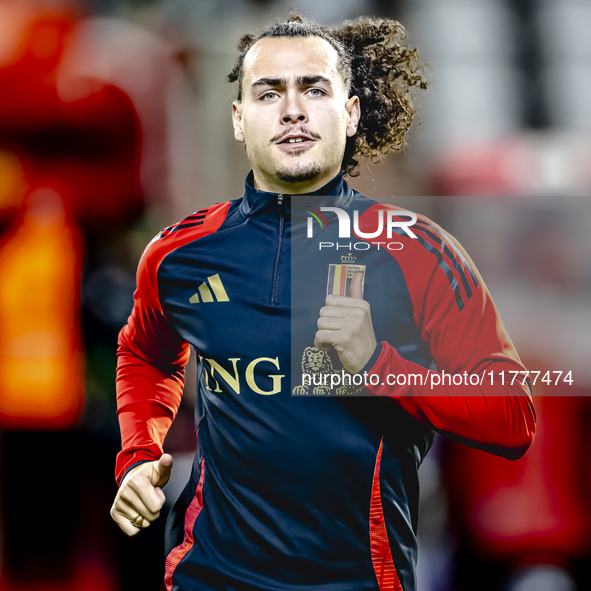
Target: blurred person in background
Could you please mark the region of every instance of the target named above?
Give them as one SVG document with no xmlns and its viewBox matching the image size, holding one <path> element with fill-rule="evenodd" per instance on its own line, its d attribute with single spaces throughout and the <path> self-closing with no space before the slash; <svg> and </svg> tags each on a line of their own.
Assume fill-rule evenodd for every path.
<svg viewBox="0 0 591 591">
<path fill-rule="evenodd" d="M 119 339 L 118 399 L 122 444 L 115 471 L 120 486 L 110 514 L 125 533 L 132 537 L 158 519 L 172 466 L 172 456 L 163 453 L 162 443 L 178 408 L 190 345 L 199 353 L 197 408 L 199 445 L 190 479 L 167 521 L 166 589 L 255 591 L 265 589 L 414 590 L 418 493 L 417 470 L 437 431 L 461 443 L 507 458 L 521 457 L 533 440 L 535 417 L 528 384 L 521 379 L 510 386 L 501 380 L 501 371 L 524 372 L 488 292 L 467 254 L 451 236 L 425 217 L 411 217 L 414 236 L 403 229 L 404 210 L 375 203 L 346 186 L 343 174 L 355 175 L 361 156 L 377 160 L 381 154 L 401 148 L 415 112 L 408 95 L 412 86 L 425 87 L 416 52 L 400 43 L 405 31 L 396 21 L 363 19 L 327 30 L 293 15 L 288 21 L 241 39 L 239 60 L 230 77 L 240 88 L 232 109 L 235 138 L 244 144 L 253 170 L 246 179 L 244 198 L 206 207 L 160 232 L 147 247 L 140 263 L 133 312 Z M 398 249 L 362 250 L 368 273 L 364 291 L 361 271 L 344 281 L 351 255 L 342 258 L 343 290 L 325 292 L 327 270 L 336 253 L 320 254 L 301 237 L 307 221 L 298 208 L 301 203 L 314 210 L 334 237 L 341 220 L 334 214 L 355 211 L 356 233 L 388 243 L 382 217 L 384 209 L 396 219 Z M 377 375 L 378 381 L 346 392 L 297 384 L 299 366 L 324 374 Z M 426 382 L 444 373 L 478 376 L 477 383 L 462 381 L 430 389 Z M 387 385 L 387 375 L 421 375 L 427 385 Z"/>
</svg>

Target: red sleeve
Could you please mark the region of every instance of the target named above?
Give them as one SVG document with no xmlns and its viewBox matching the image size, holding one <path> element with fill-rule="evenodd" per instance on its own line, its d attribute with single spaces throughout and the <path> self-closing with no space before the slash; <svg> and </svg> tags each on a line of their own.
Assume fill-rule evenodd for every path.
<svg viewBox="0 0 591 591">
<path fill-rule="evenodd" d="M 437 365 L 437 371 L 430 370 L 404 359 L 389 343 L 383 342 L 380 355 L 367 374 L 379 374 L 378 385 L 368 387 L 373 394 L 390 396 L 416 419 L 429 425 L 439 432 L 462 443 L 509 458 L 521 457 L 532 443 L 535 429 L 535 413 L 528 384 L 523 373 L 511 383 L 515 371 L 525 371 L 488 290 L 467 254 L 455 239 L 430 220 L 420 216 L 411 229 L 418 238 L 412 239 L 403 232 L 389 240 L 385 236 L 379 239 L 403 244 L 402 250 L 389 251 L 397 260 L 404 274 L 413 305 L 414 319 Z M 374 211 L 385 206 L 374 206 L 364 214 L 368 228 L 375 227 Z M 406 375 L 406 385 L 398 385 L 403 379 L 391 387 L 392 375 Z M 456 375 L 456 383 L 449 379 L 449 374 Z M 410 380 L 411 373 L 421 375 Z"/>
<path fill-rule="evenodd" d="M 117 376 L 117 400 L 122 446 L 116 462 L 116 479 L 119 484 L 125 472 L 136 462 L 158 460 L 163 452 L 162 443 L 180 405 L 184 380 L 185 366 L 189 357 L 189 344 L 183 340 L 164 314 L 159 297 L 157 276 L 160 265 L 166 256 L 175 249 L 201 237 L 217 231 L 225 219 L 230 203 L 226 202 L 201 210 L 182 221 L 164 230 L 148 245 L 139 264 L 137 276 L 137 287 L 134 297 L 134 308 L 126 326 L 121 331 L 119 337 Z"/>
<path fill-rule="evenodd" d="M 118 484 L 131 465 L 143 460 L 158 460 L 163 452 L 161 445 L 180 404 L 184 380 L 184 369 L 189 356 L 189 345 L 184 342 L 165 317 L 159 302 L 156 273 L 158 261 L 153 256 L 149 246 L 141 260 L 137 275 L 137 287 L 134 297 L 134 308 L 126 326 L 120 331 L 119 340 L 117 374 L 117 393 L 118 415 L 121 431 L 122 449 L 116 460 L 116 477 Z"/>
</svg>

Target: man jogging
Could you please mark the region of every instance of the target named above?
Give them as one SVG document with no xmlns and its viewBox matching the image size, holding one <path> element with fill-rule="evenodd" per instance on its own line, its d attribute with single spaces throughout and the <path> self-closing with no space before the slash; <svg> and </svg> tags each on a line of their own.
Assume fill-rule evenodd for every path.
<svg viewBox="0 0 591 591">
<path fill-rule="evenodd" d="M 371 200 L 348 187 L 342 175 L 355 173 L 359 160 L 401 148 L 414 113 L 408 90 L 424 86 L 416 53 L 400 43 L 405 31 L 395 21 L 362 19 L 329 30 L 294 16 L 256 35 L 242 36 L 238 62 L 229 79 L 239 86 L 232 117 L 236 140 L 245 144 L 251 167 L 243 197 L 206 207 L 161 232 L 147 247 L 140 263 L 133 313 L 119 336 L 118 409 L 123 441 L 116 469 L 120 488 L 110 513 L 125 533 L 132 536 L 158 518 L 173 459 L 161 447 L 179 405 L 190 345 L 199 356 L 196 410 L 198 445 L 191 478 L 168 518 L 166 589 L 201 591 L 414 591 L 418 494 L 417 470 L 437 431 L 462 443 L 510 458 L 521 457 L 533 440 L 535 417 L 524 370 L 481 277 L 459 244 L 431 220 Z"/>
</svg>

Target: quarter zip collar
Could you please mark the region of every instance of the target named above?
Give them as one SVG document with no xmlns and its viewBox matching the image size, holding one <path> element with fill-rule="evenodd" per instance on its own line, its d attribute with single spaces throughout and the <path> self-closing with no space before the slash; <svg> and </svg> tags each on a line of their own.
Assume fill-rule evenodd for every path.
<svg viewBox="0 0 591 591">
<path fill-rule="evenodd" d="M 295 195 L 300 203 L 308 203 L 315 207 L 327 205 L 345 208 L 352 202 L 354 194 L 352 190 L 344 180 L 342 171 L 325 185 L 315 192 Z M 239 210 L 244 218 L 255 215 L 259 215 L 270 207 L 277 212 L 277 198 L 279 194 L 258 190 L 254 188 L 253 172 L 251 171 L 245 179 L 245 193 Z M 286 199 L 288 205 L 290 194 L 282 194 Z"/>
</svg>

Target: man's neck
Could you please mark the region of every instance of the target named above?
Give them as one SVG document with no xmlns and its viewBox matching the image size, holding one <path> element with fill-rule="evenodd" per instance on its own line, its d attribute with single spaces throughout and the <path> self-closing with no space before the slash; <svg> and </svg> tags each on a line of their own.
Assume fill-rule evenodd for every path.
<svg viewBox="0 0 591 591">
<path fill-rule="evenodd" d="M 312 193 L 317 191 L 332 180 L 339 174 L 339 170 L 322 174 L 310 180 L 292 183 L 279 181 L 276 177 L 270 179 L 258 174 L 253 169 L 253 183 L 256 190 L 279 194 L 294 195 Z"/>
</svg>

